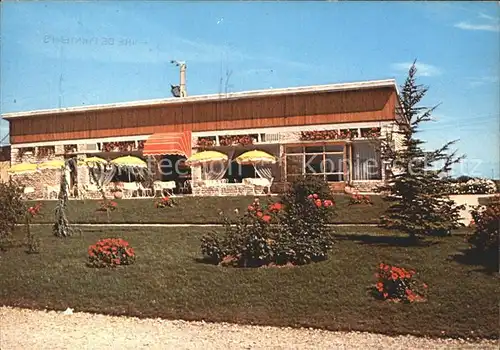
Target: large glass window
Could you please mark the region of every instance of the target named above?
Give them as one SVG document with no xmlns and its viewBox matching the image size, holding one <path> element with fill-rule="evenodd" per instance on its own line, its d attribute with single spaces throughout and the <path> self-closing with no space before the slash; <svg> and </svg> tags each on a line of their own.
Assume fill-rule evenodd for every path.
<svg viewBox="0 0 500 350">
<path fill-rule="evenodd" d="M 352 144 L 353 180 L 381 180 L 381 163 L 380 154 L 372 143 L 368 142 L 361 142 Z"/>
<path fill-rule="evenodd" d="M 344 144 L 331 144 L 329 145 L 299 146 L 287 146 L 285 151 L 286 155 L 286 173 L 288 182 L 300 176 L 305 174 L 323 177 L 325 180 L 335 182 L 344 181 Z"/>
</svg>

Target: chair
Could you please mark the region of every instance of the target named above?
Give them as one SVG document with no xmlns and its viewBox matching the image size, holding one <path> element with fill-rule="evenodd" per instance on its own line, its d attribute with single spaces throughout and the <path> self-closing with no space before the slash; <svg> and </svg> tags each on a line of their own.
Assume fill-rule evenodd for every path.
<svg viewBox="0 0 500 350">
<path fill-rule="evenodd" d="M 173 196 L 173 191 L 176 187 L 177 186 L 175 181 L 168 181 L 164 182 L 160 181 L 156 181 L 153 183 L 154 193 L 154 197 L 159 190 L 162 196 L 163 195 L 165 190 L 169 196 Z"/>
<path fill-rule="evenodd" d="M 55 198 L 57 199 L 59 192 L 59 186 L 55 186 L 45 185 L 45 194 L 44 198 L 49 199 L 51 199 L 51 195 L 54 194 L 55 194 Z"/>
<path fill-rule="evenodd" d="M 143 197 L 150 197 L 154 196 L 153 191 L 149 188 L 144 187 L 142 183 L 138 183 L 138 189 L 142 194 Z"/>
<path fill-rule="evenodd" d="M 137 184 L 138 183 L 127 183 L 127 182 L 123 184 L 123 188 L 124 198 L 132 198 L 134 194 L 134 192 L 138 193 L 139 187 Z"/>
<path fill-rule="evenodd" d="M 34 193 L 35 191 L 34 187 L 25 187 L 23 191 L 25 195 L 26 194 Z"/>
<path fill-rule="evenodd" d="M 191 189 L 191 180 L 187 180 L 181 185 L 180 190 L 180 192 L 184 194 L 189 193 Z"/>
</svg>

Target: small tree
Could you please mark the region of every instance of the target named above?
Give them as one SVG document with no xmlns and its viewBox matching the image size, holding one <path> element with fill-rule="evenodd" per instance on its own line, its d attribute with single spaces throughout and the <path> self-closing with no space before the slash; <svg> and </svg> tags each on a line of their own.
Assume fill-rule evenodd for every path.
<svg viewBox="0 0 500 350">
<path fill-rule="evenodd" d="M 12 180 L 8 182 L 0 182 L 0 249 L 4 249 L 7 243 L 9 243 L 16 224 L 24 221 L 26 210 L 26 206 L 22 199 L 23 190 L 21 185 L 15 181 Z"/>
<path fill-rule="evenodd" d="M 500 226 L 500 195 L 496 195 L 484 206 L 476 206 L 471 212 L 473 220 L 474 233 L 468 237 L 468 242 L 474 246 L 474 249 L 488 265 L 498 267 Z"/>
<path fill-rule="evenodd" d="M 58 198 L 58 202 L 56 206 L 55 213 L 55 221 L 53 227 L 53 232 L 56 237 L 66 237 L 70 236 L 74 233 L 74 229 L 70 226 L 69 221 L 67 218 L 66 209 L 67 208 L 68 196 L 69 187 L 66 176 L 64 171 L 61 171 L 60 182 L 60 188 Z M 67 159 L 65 162 L 65 167 L 69 167 L 72 163 L 74 165 L 75 159 Z"/>
<path fill-rule="evenodd" d="M 389 181 L 378 189 L 389 194 L 384 198 L 391 203 L 381 221 L 382 225 L 408 233 L 411 239 L 415 240 L 422 235 L 450 234 L 451 230 L 459 227 L 460 209 L 448 196 L 450 192 L 450 180 L 445 175 L 450 171 L 452 165 L 461 161 L 463 156 L 457 157 L 455 152 L 448 154 L 450 148 L 456 141 L 447 142 L 440 149 L 427 151 L 423 149 L 424 141 L 418 138 L 421 123 L 430 121 L 433 112 L 437 106 L 430 108 L 418 106 L 429 88 L 416 84 L 416 77 L 417 69 L 414 63 L 409 70 L 408 76 L 401 88 L 401 94 L 399 98 L 400 107 L 397 108 L 397 130 L 391 132 L 381 144 L 381 159 L 389 164 L 388 175 Z"/>
</svg>

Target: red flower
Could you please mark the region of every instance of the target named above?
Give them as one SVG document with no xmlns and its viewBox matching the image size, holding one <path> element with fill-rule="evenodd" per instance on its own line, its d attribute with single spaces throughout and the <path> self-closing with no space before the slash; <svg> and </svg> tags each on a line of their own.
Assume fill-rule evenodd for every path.
<svg viewBox="0 0 500 350">
<path fill-rule="evenodd" d="M 255 209 L 253 206 L 249 205 L 248 207 L 248 211 L 254 211 Z"/>
<path fill-rule="evenodd" d="M 270 205 L 269 209 L 270 211 L 274 211 L 276 212 L 281 210 L 283 206 L 281 203 L 277 202 L 278 203 L 274 203 Z"/>
<path fill-rule="evenodd" d="M 316 198 L 317 200 L 318 196 L 317 194 L 313 194 L 312 196 L 315 200 Z"/>
<path fill-rule="evenodd" d="M 262 220 L 266 222 L 269 222 L 271 220 L 271 216 L 267 215 L 263 215 L 265 216 L 262 216 Z"/>
<path fill-rule="evenodd" d="M 428 287 L 428 285 L 424 283 L 423 286 L 423 288 L 427 289 Z"/>
<path fill-rule="evenodd" d="M 309 194 L 307 198 L 309 199 L 312 199 L 313 197 L 313 195 L 311 194 L 310 195 Z"/>
<path fill-rule="evenodd" d="M 259 217 L 262 217 L 263 215 L 264 214 L 260 211 L 257 211 L 256 215 Z"/>
</svg>

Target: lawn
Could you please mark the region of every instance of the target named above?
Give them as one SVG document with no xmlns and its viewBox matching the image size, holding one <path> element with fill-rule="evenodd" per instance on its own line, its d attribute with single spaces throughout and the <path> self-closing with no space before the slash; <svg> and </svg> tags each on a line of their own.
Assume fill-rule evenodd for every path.
<svg viewBox="0 0 500 350">
<path fill-rule="evenodd" d="M 70 307 L 78 311 L 175 319 L 219 321 L 266 325 L 318 327 L 333 330 L 351 330 L 398 334 L 457 337 L 498 337 L 498 298 L 500 290 L 497 276 L 484 272 L 481 267 L 467 264 L 454 257 L 467 246 L 460 236 L 436 239 L 428 247 L 406 247 L 403 237 L 387 236 L 387 232 L 372 228 L 337 228 L 337 241 L 328 261 L 301 267 L 248 269 L 223 268 L 201 262 L 199 250 L 199 240 L 206 228 L 119 229 L 113 228 L 96 228 L 83 230 L 80 235 L 67 239 L 58 239 L 52 236 L 48 227 L 33 227 L 41 240 L 41 254 L 28 255 L 19 247 L 0 253 L 0 273 L 2 280 L 0 291 L 0 304 L 14 306 L 63 310 Z M 422 280 L 429 285 L 429 299 L 427 303 L 399 304 L 373 300 L 367 289 L 374 281 L 375 268 L 381 262 L 392 263 L 416 269 Z M 137 257 L 136 264 L 115 269 L 92 269 L 85 266 L 87 247 L 99 239 L 113 236 L 124 238 L 134 247 Z"/>
<path fill-rule="evenodd" d="M 73 223 L 148 223 L 152 224 L 169 223 L 220 223 L 219 211 L 223 211 L 227 216 L 235 217 L 234 209 L 243 210 L 253 201 L 254 197 L 250 196 L 242 197 L 187 197 L 175 198 L 177 205 L 172 208 L 161 209 L 155 208 L 155 199 L 117 200 L 118 209 L 111 213 L 109 219 L 106 213 L 96 211 L 99 207 L 99 201 L 94 200 L 78 201 L 70 201 L 68 205 L 68 219 Z M 337 204 L 337 214 L 332 223 L 377 223 L 379 217 L 387 206 L 380 196 L 372 196 L 373 205 L 355 205 L 349 206 L 349 196 L 339 195 L 334 198 Z M 43 201 L 43 207 L 41 213 L 33 222 L 38 223 L 54 223 L 54 209 L 57 203 L 56 201 Z M 279 200 L 276 196 L 271 200 Z M 263 201 L 268 200 L 264 196 Z M 29 205 L 35 203 L 30 201 Z"/>
</svg>

